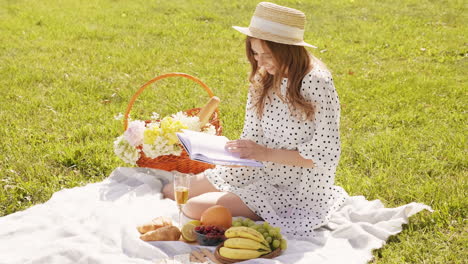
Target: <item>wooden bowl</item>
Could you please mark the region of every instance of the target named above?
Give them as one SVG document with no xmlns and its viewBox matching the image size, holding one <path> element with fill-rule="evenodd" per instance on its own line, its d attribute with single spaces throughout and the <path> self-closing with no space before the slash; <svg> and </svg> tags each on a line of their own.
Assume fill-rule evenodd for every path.
<svg viewBox="0 0 468 264">
<path fill-rule="evenodd" d="M 214 252 L 214 256 L 215 256 L 217 260 L 224 264 L 228 264 L 240 262 L 245 260 L 247 259 L 243 260 L 232 259 L 224 257 L 219 254 L 219 250 L 224 244 L 224 242 L 219 245 L 216 248 Z M 281 248 L 278 248 L 273 251 L 260 257 L 261 258 L 265 258 L 270 259 L 279 256 L 281 253 Z"/>
</svg>

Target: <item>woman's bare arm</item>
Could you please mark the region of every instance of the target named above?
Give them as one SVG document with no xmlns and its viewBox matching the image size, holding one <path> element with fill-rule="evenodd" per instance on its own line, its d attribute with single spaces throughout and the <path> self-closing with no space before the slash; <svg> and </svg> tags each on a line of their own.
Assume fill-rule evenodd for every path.
<svg viewBox="0 0 468 264">
<path fill-rule="evenodd" d="M 258 144 L 250 140 L 242 139 L 230 141 L 225 145 L 227 150 L 233 153 L 238 153 L 240 158 L 253 159 L 259 161 L 268 161 L 282 164 L 287 165 L 299 166 L 307 168 L 314 168 L 314 163 L 312 160 L 303 158 L 297 150 L 272 149 Z"/>
</svg>

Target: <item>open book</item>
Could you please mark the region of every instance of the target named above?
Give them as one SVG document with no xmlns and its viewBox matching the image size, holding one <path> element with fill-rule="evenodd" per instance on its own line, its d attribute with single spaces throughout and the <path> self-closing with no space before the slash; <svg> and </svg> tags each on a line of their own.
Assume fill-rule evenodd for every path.
<svg viewBox="0 0 468 264">
<path fill-rule="evenodd" d="M 258 161 L 236 157 L 233 153 L 228 152 L 225 148 L 225 143 L 230 140 L 223 136 L 218 136 L 184 129 L 182 133 L 176 133 L 177 136 L 187 152 L 190 158 L 193 160 L 204 162 L 217 165 L 237 165 L 242 166 L 263 167 L 264 165 Z"/>
</svg>

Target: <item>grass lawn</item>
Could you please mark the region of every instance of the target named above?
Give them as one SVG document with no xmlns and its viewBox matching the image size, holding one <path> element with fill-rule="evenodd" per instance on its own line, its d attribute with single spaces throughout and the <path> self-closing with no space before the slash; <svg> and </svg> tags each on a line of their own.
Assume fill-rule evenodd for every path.
<svg viewBox="0 0 468 264">
<path fill-rule="evenodd" d="M 113 0 L 91 1 L 56 0 L 44 1 L 18 0 L 0 0 L 0 120 L 0 216 L 10 214 L 48 200 L 55 191 L 103 180 L 116 166 L 126 166 L 113 153 L 113 141 L 122 131 L 122 122 L 113 118 L 124 111 L 130 98 L 140 85 L 160 74 L 171 72 L 183 72 L 199 77 L 223 100 L 220 110 L 225 135 L 231 138 L 239 137 L 242 128 L 249 65 L 244 55 L 244 37 L 232 29 L 232 25 L 247 25 L 258 1 L 213 1 Z M 279 0 L 275 3 L 300 9 L 308 15 L 306 41 L 319 47 L 313 53 L 324 61 L 332 71 L 342 106 L 342 157 L 337 174 L 337 184 L 342 186 L 352 195 L 363 195 L 370 199 L 381 199 L 386 206 L 394 207 L 415 201 L 433 206 L 434 213 L 423 212 L 413 217 L 402 233 L 390 239 L 383 248 L 374 252 L 374 263 L 466 263 L 468 238 L 467 207 L 467 66 L 467 7 L 465 1 L 423 0 L 368 1 L 350 0 Z M 202 105 L 208 98 L 200 88 L 189 80 L 169 79 L 160 82 L 142 95 L 135 105 L 132 115 L 136 118 L 150 117 L 152 111 L 163 115 Z"/>
</svg>

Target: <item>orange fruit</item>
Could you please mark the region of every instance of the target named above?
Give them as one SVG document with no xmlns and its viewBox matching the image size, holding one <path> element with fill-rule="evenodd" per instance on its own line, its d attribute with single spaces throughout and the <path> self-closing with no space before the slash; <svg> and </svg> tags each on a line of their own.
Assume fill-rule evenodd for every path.
<svg viewBox="0 0 468 264">
<path fill-rule="evenodd" d="M 215 205 L 205 210 L 202 214 L 200 219 L 202 224 L 207 226 L 210 225 L 221 227 L 227 229 L 232 226 L 232 215 L 229 209 L 223 206 L 219 205 Z"/>
</svg>

